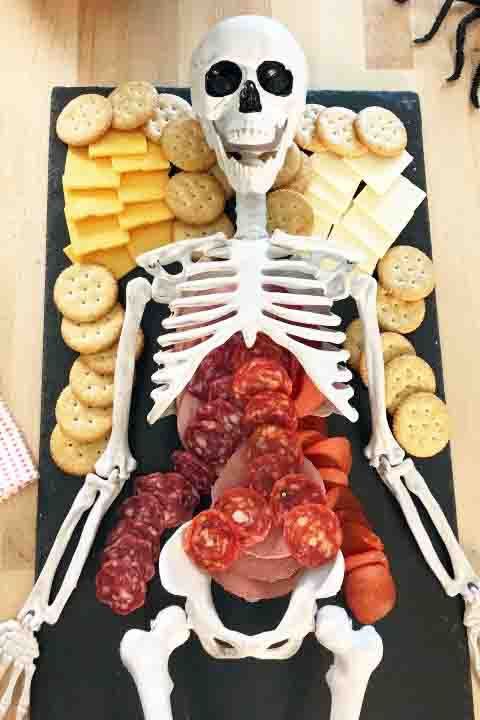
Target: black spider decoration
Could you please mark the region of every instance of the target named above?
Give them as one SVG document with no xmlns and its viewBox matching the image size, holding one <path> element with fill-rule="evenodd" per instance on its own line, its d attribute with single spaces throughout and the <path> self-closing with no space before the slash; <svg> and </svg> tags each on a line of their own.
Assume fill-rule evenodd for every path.
<svg viewBox="0 0 480 720">
<path fill-rule="evenodd" d="M 446 80 L 450 82 L 457 80 L 461 75 L 464 66 L 465 58 L 464 50 L 467 30 L 468 26 L 476 20 L 480 18 L 480 0 L 465 0 L 474 7 L 459 23 L 456 32 L 456 46 L 455 63 L 453 73 Z M 425 35 L 414 40 L 415 44 L 422 44 L 428 42 L 436 35 L 456 0 L 445 0 L 430 30 Z M 474 73 L 471 86 L 470 95 L 471 102 L 477 109 L 480 108 L 479 90 L 480 88 L 480 63 Z M 405 2 L 405 0 L 395 0 L 398 2 Z"/>
</svg>

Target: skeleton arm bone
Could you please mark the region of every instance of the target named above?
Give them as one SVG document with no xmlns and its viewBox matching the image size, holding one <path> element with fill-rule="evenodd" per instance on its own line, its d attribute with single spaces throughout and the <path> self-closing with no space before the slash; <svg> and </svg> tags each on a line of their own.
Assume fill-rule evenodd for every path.
<svg viewBox="0 0 480 720">
<path fill-rule="evenodd" d="M 372 435 L 365 453 L 373 467 L 378 467 L 381 457 L 385 456 L 392 465 L 396 465 L 404 459 L 404 453 L 393 436 L 388 423 L 386 411 L 384 365 L 381 341 L 376 309 L 377 284 L 373 277 L 363 274 L 358 274 L 352 277 L 351 286 L 352 295 L 356 301 L 364 333 L 364 343 L 369 381 L 369 395 L 372 420 Z"/>
<path fill-rule="evenodd" d="M 152 289 L 148 281 L 142 278 L 136 278 L 128 283 L 125 318 L 119 343 L 115 373 L 112 432 L 107 447 L 95 465 L 96 473 L 107 478 L 114 469 L 118 468 L 121 480 L 129 477 L 136 467 L 136 462 L 131 454 L 128 443 L 128 431 L 135 362 L 135 350 L 136 338 L 147 302 L 151 299 Z"/>
</svg>

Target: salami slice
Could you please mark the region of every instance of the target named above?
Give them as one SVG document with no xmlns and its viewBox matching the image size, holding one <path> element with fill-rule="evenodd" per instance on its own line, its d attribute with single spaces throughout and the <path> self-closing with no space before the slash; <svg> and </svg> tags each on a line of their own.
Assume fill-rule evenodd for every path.
<svg viewBox="0 0 480 720">
<path fill-rule="evenodd" d="M 219 398 L 218 399 L 201 405 L 198 410 L 195 420 L 215 420 L 223 425 L 225 432 L 229 433 L 233 436 L 239 439 L 243 434 L 243 411 L 225 399 Z"/>
<path fill-rule="evenodd" d="M 297 429 L 298 420 L 295 405 L 289 396 L 283 393 L 266 391 L 254 395 L 248 402 L 245 409 L 244 422 L 246 428 L 253 429 L 258 426 L 267 424 L 274 425 L 285 428 L 293 432 Z"/>
<path fill-rule="evenodd" d="M 224 465 L 234 452 L 239 439 L 226 431 L 222 423 L 215 420 L 196 420 L 190 425 L 185 434 L 185 444 L 187 449 L 207 464 L 218 465 Z"/>
<path fill-rule="evenodd" d="M 232 388 L 234 396 L 240 401 L 245 401 L 256 394 L 265 391 L 281 392 L 289 396 L 292 394 L 292 382 L 286 370 L 278 361 L 264 358 L 254 358 L 241 365 L 235 373 L 233 379 Z"/>
<path fill-rule="evenodd" d="M 155 527 L 136 520 L 137 519 L 122 518 L 109 535 L 107 541 L 108 545 L 112 545 L 125 534 L 133 534 L 141 538 L 151 542 L 154 562 L 159 557 L 160 546 L 163 529 L 159 530 Z"/>
<path fill-rule="evenodd" d="M 192 515 L 200 500 L 199 493 L 189 480 L 176 471 L 168 473 L 155 473 L 137 477 L 135 487 L 138 495 L 152 495 L 161 503 L 163 516 L 162 521 L 165 528 L 171 528 L 191 519 Z"/>
<path fill-rule="evenodd" d="M 204 400 L 208 400 L 210 382 L 215 378 L 225 373 L 225 352 L 223 348 L 217 348 L 209 353 L 199 366 L 187 387 L 188 391 L 198 398 Z"/>
<path fill-rule="evenodd" d="M 215 475 L 210 468 L 191 452 L 183 450 L 177 450 L 171 455 L 174 470 L 185 477 L 197 490 L 201 494 L 208 494 L 215 479 Z"/>
<path fill-rule="evenodd" d="M 303 460 L 303 453 L 300 445 L 295 433 L 279 427 L 275 425 L 263 425 L 256 428 L 249 439 L 249 454 L 252 459 L 266 453 L 273 453 L 278 456 L 286 456 L 299 463 Z"/>
<path fill-rule="evenodd" d="M 146 583 L 140 571 L 133 565 L 128 557 L 116 559 L 110 559 L 102 565 L 96 577 L 96 596 L 99 601 L 109 606 L 113 612 L 119 615 L 126 615 L 136 610 L 144 605 L 146 597 Z"/>
<path fill-rule="evenodd" d="M 208 401 L 211 402 L 218 399 L 223 399 L 231 402 L 235 402 L 232 389 L 233 375 L 229 373 L 229 374 L 220 375 L 211 381 L 209 388 Z"/>
<path fill-rule="evenodd" d="M 273 521 L 271 508 L 262 495 L 251 488 L 240 487 L 227 490 L 216 503 L 214 507 L 228 517 L 236 529 L 240 544 L 245 548 L 261 542 L 266 538 L 270 531 Z"/>
<path fill-rule="evenodd" d="M 266 453 L 256 457 L 249 462 L 248 469 L 248 484 L 259 493 L 268 496 L 270 493 L 275 482 L 285 475 L 297 472 L 300 468 L 302 463 L 292 454 L 284 454 Z"/>
<path fill-rule="evenodd" d="M 293 508 L 306 503 L 312 504 L 324 504 L 326 500 L 326 494 L 324 489 L 320 486 L 311 482 L 304 474 L 289 474 L 276 481 L 272 489 L 270 499 L 270 503 L 275 521 L 278 525 L 282 525 L 286 514 Z"/>
<path fill-rule="evenodd" d="M 342 532 L 337 518 L 334 512 L 324 505 L 318 504 L 303 504 L 293 508 L 284 516 L 284 536 L 293 556 L 304 567 L 318 567 L 332 560 L 336 555 L 342 544 Z"/>
<path fill-rule="evenodd" d="M 275 360 L 286 368 L 288 368 L 290 359 L 288 351 L 278 345 L 265 334 L 259 333 L 252 348 L 247 348 L 241 335 L 237 334 L 232 337 L 229 342 L 227 352 L 227 362 L 231 370 L 235 372 L 242 365 L 248 361 L 257 358 Z"/>
<path fill-rule="evenodd" d="M 194 518 L 186 529 L 183 536 L 183 544 L 185 551 L 195 564 L 210 573 L 226 571 L 235 561 L 239 557 L 240 545 L 236 529 L 227 516 L 215 509 L 210 509 L 200 513 Z"/>
<path fill-rule="evenodd" d="M 138 495 L 127 499 L 121 504 L 120 511 L 120 517 L 128 518 L 142 524 L 153 527 L 160 532 L 164 531 L 163 516 L 163 509 L 159 501 L 151 495 Z"/>
<path fill-rule="evenodd" d="M 155 570 L 153 556 L 152 544 L 149 540 L 143 539 L 132 533 L 123 533 L 114 543 L 106 547 L 102 555 L 102 564 L 112 559 L 120 559 L 124 557 L 128 557 L 134 566 L 141 571 L 144 579 L 147 582 L 153 578 L 155 574 Z"/>
</svg>

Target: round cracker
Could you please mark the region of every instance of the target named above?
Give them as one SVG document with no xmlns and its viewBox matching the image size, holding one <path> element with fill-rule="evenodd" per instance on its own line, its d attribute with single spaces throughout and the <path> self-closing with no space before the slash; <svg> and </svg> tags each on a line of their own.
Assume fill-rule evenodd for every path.
<svg viewBox="0 0 480 720">
<path fill-rule="evenodd" d="M 433 291 L 435 284 L 433 263 L 429 257 L 417 248 L 410 246 L 395 246 L 388 251 L 378 264 L 378 276 L 382 285 L 389 293 L 395 297 L 408 302 L 418 301 L 427 297 Z"/>
<path fill-rule="evenodd" d="M 63 434 L 76 440 L 81 443 L 93 442 L 105 437 L 111 432 L 112 424 L 112 408 L 95 408 L 88 406 L 84 406 L 73 393 L 71 388 L 67 386 L 60 395 L 57 401 L 55 412 L 57 423 L 59 424 Z"/>
<path fill-rule="evenodd" d="M 101 456 L 106 448 L 108 440 L 108 436 L 93 442 L 87 443 L 79 442 L 65 435 L 57 423 L 52 433 L 50 440 L 50 450 L 52 458 L 55 464 L 64 472 L 71 475 L 83 477 L 89 473 L 94 472 L 95 464 Z"/>
<path fill-rule="evenodd" d="M 383 332 L 381 336 L 384 366 L 396 357 L 403 355 L 415 355 L 416 353 L 414 346 L 408 339 L 399 333 L 389 332 Z M 363 350 L 360 355 L 359 372 L 362 380 L 367 387 L 368 385 L 368 372 L 366 358 L 366 354 Z"/>
<path fill-rule="evenodd" d="M 75 361 L 72 366 L 69 377 L 70 388 L 80 402 L 85 405 L 93 407 L 107 408 L 113 405 L 114 384 L 112 375 L 101 375 L 95 372 L 84 363 L 80 356 Z"/>
<path fill-rule="evenodd" d="M 181 169 L 190 172 L 199 172 L 208 171 L 216 162 L 216 155 L 207 143 L 200 122 L 194 118 L 181 118 L 168 124 L 163 131 L 161 144 L 165 155 L 172 164 Z"/>
<path fill-rule="evenodd" d="M 319 116 L 326 108 L 320 104 L 309 103 L 305 105 L 305 108 L 301 116 L 295 137 L 295 141 L 299 147 L 312 152 L 325 152 L 326 148 L 318 136 L 316 130 L 316 123 Z"/>
<path fill-rule="evenodd" d="M 291 182 L 292 182 L 300 170 L 302 163 L 302 155 L 298 146 L 294 143 L 288 148 L 283 165 L 278 174 L 272 187 L 273 189 L 277 189 L 286 186 Z"/>
<path fill-rule="evenodd" d="M 219 182 L 212 175 L 205 173 L 188 173 L 184 172 L 175 174 L 167 184 L 165 200 L 170 209 L 178 219 L 192 225 L 202 225 L 213 222 L 225 211 L 225 195 Z"/>
<path fill-rule="evenodd" d="M 288 185 L 284 189 L 293 190 L 302 194 L 306 193 L 314 176 L 314 171 L 312 158 L 305 153 L 301 151 L 301 165 L 298 173 Z"/>
<path fill-rule="evenodd" d="M 227 200 L 231 199 L 236 194 L 230 183 L 226 175 L 217 163 L 209 171 L 218 181 L 221 185 L 224 191 L 226 199 Z"/>
<path fill-rule="evenodd" d="M 112 125 L 115 129 L 122 130 L 129 130 L 137 128 L 145 124 L 153 115 L 157 102 L 158 94 L 155 88 L 151 83 L 144 81 L 131 81 L 122 84 L 115 89 L 109 96 L 113 109 L 113 116 Z"/>
<path fill-rule="evenodd" d="M 407 144 L 407 132 L 404 123 L 392 112 L 385 108 L 373 106 L 364 109 L 357 116 L 354 122 L 355 129 L 357 136 L 361 143 L 367 147 L 372 153 L 384 157 L 394 157 L 403 152 Z"/>
<path fill-rule="evenodd" d="M 175 220 L 173 227 L 173 241 L 175 242 L 180 240 L 191 239 L 213 235 L 220 232 L 225 234 L 226 238 L 232 238 L 235 231 L 233 224 L 226 214 L 222 214 L 218 219 L 211 223 L 203 225 L 193 225 L 185 223 L 179 220 Z"/>
<path fill-rule="evenodd" d="M 387 411 L 393 414 L 400 404 L 411 394 L 422 391 L 434 393 L 436 389 L 436 381 L 434 373 L 430 366 L 422 359 L 415 355 L 403 355 L 395 358 L 388 363 L 385 368 L 385 395 Z"/>
<path fill-rule="evenodd" d="M 410 395 L 396 410 L 393 420 L 393 431 L 396 439 L 408 454 L 421 458 L 426 458 L 434 456 L 443 450 L 449 442 L 449 420 L 447 407 L 441 399 L 428 392 L 421 392 Z"/>
<path fill-rule="evenodd" d="M 113 109 L 109 99 L 94 93 L 87 93 L 71 100 L 63 109 L 57 119 L 56 126 L 56 131 L 59 138 L 68 145 L 81 147 L 96 141 L 111 127 L 113 115 Z"/>
<path fill-rule="evenodd" d="M 124 310 L 118 302 L 105 316 L 94 322 L 88 323 L 78 323 L 70 320 L 64 317 L 61 324 L 61 334 L 66 344 L 72 349 L 82 354 L 97 353 L 111 347 L 120 338 L 124 315 Z"/>
<path fill-rule="evenodd" d="M 358 140 L 354 127 L 354 122 L 356 118 L 356 113 L 347 108 L 337 107 L 331 107 L 322 112 L 317 118 L 316 125 L 317 134 L 322 142 L 329 151 L 341 156 L 351 158 L 359 157 L 368 153 L 368 149 Z"/>
<path fill-rule="evenodd" d="M 58 309 L 64 316 L 75 322 L 91 322 L 99 319 L 108 313 L 117 302 L 118 294 L 118 284 L 111 271 L 101 265 L 75 264 L 62 271 L 56 280 L 53 293 L 54 301 Z"/>
<path fill-rule="evenodd" d="M 397 332 L 401 334 L 408 334 L 416 330 L 423 322 L 426 310 L 424 299 L 413 302 L 406 302 L 392 296 L 379 284 L 377 292 L 377 315 L 380 328 L 385 331 Z"/>
<path fill-rule="evenodd" d="M 81 356 L 82 360 L 86 366 L 96 373 L 103 376 L 105 375 L 110 376 L 114 376 L 118 347 L 118 341 L 110 348 L 100 352 Z M 139 329 L 136 337 L 135 360 L 139 359 L 143 351 L 144 345 L 144 335 L 141 329 Z"/>
<path fill-rule="evenodd" d="M 168 93 L 159 93 L 157 97 L 156 105 L 154 109 L 152 118 L 144 125 L 144 133 L 154 143 L 160 144 L 165 127 L 171 122 L 181 118 L 193 116 L 193 110 L 190 104 L 182 98 L 176 95 Z"/>
<path fill-rule="evenodd" d="M 344 349 L 350 353 L 350 357 L 347 362 L 352 368 L 358 372 L 359 369 L 360 357 L 364 347 L 364 335 L 362 321 L 358 318 L 352 321 L 348 326 L 345 332 L 346 336 L 345 340 L 343 344 Z"/>
<path fill-rule="evenodd" d="M 298 192 L 288 189 L 281 189 L 268 194 L 267 199 L 267 227 L 270 234 L 279 229 L 289 234 L 305 236 L 309 236 L 312 234 L 314 225 L 314 215 L 313 210 L 309 202 Z"/>
</svg>

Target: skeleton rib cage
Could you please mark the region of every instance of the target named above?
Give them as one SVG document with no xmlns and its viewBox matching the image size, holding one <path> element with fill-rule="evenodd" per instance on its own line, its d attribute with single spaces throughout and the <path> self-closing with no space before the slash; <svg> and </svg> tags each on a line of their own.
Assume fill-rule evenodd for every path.
<svg viewBox="0 0 480 720">
<path fill-rule="evenodd" d="M 153 357 L 159 368 L 151 378 L 158 387 L 152 391 L 154 406 L 148 417 L 150 424 L 159 419 L 184 389 L 200 364 L 209 352 L 222 345 L 235 333 L 241 332 L 248 347 L 252 347 L 258 333 L 268 334 L 275 342 L 291 351 L 328 400 L 325 412 L 334 411 L 356 422 L 358 414 L 349 402 L 354 393 L 348 383 L 353 375 L 344 365 L 350 354 L 339 347 L 345 339 L 345 334 L 337 329 L 342 319 L 331 312 L 333 301 L 348 296 L 345 279 L 353 266 L 342 255 L 330 250 L 321 254 L 321 259 L 330 263 L 329 271 L 323 271 L 314 260 L 315 251 L 307 259 L 295 254 L 296 238 L 277 231 L 272 238 L 222 240 L 220 235 L 199 242 L 186 241 L 183 252 L 174 257 L 182 263 L 181 274 L 172 276 L 158 267 L 171 261 L 172 252 L 162 250 L 150 252 L 140 258 L 140 265 L 157 276 L 154 282 L 154 298 L 164 302 L 169 289 L 171 315 L 161 323 L 168 332 L 157 337 L 161 350 Z M 203 258 L 194 263 L 192 256 L 196 252 L 203 251 Z"/>
</svg>

